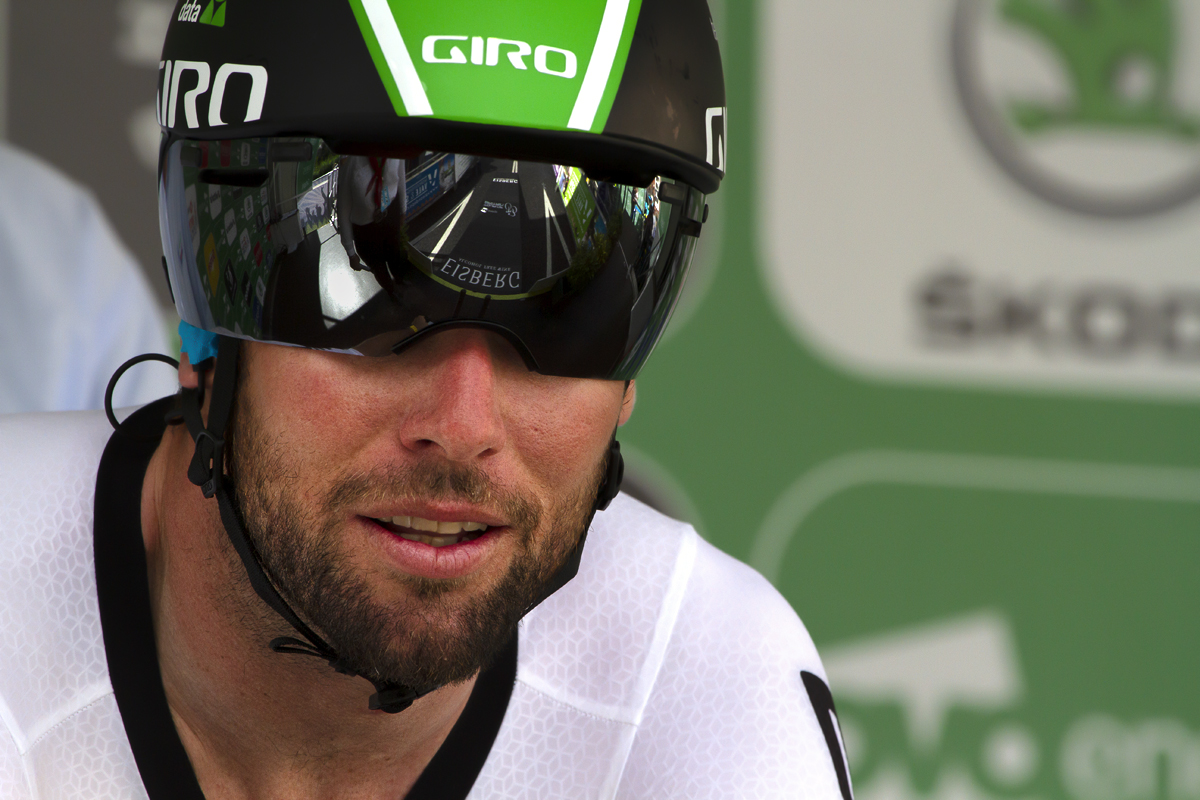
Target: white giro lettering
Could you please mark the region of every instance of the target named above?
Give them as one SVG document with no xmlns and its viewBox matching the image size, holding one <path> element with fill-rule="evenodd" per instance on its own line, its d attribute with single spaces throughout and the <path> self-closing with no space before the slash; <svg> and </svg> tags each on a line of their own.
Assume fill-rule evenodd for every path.
<svg viewBox="0 0 1200 800">
<path fill-rule="evenodd" d="M 458 35 L 436 35 L 426 37 L 422 43 L 422 58 L 425 63 L 438 64 L 468 64 L 468 58 L 463 49 L 456 45 L 450 45 L 448 51 L 442 42 L 470 42 L 470 52 L 469 63 L 476 65 L 499 66 L 502 55 L 506 56 L 515 69 L 528 70 L 527 57 L 533 55 L 534 69 L 544 74 L 570 79 L 575 78 L 578 72 L 578 57 L 573 51 L 541 44 L 534 48 L 527 42 L 502 38 Z"/>
<path fill-rule="evenodd" d="M 727 133 L 726 109 L 722 107 L 708 108 L 706 114 L 706 136 L 707 142 L 706 159 L 709 164 L 715 166 L 721 173 L 725 171 L 726 139 Z M 714 134 L 714 121 L 717 117 L 721 119 L 720 131 Z"/>
<path fill-rule="evenodd" d="M 210 79 L 210 67 L 206 62 L 176 61 L 174 67 L 167 123 L 168 128 L 175 126 L 180 80 L 184 72 L 192 71 L 197 74 L 197 86 L 187 92 L 184 96 L 184 104 L 186 124 L 190 128 L 199 128 L 199 121 L 196 105 L 197 97 L 208 90 Z"/>
<path fill-rule="evenodd" d="M 506 54 L 514 67 L 521 70 L 528 69 L 523 60 L 524 57 L 532 54 L 532 49 L 528 43 L 520 41 L 488 37 L 487 44 L 486 66 L 498 66 L 501 45 L 515 48 Z"/>
<path fill-rule="evenodd" d="M 568 128 L 580 130 L 590 130 L 593 124 L 608 83 L 625 25 L 629 7 L 629 0 L 607 0 L 600 28 L 577 100 L 568 123 Z"/>
<path fill-rule="evenodd" d="M 261 119 L 268 81 L 268 73 L 265 67 L 252 65 L 234 64 L 224 64 L 218 70 L 214 80 L 209 110 L 209 125 L 215 127 L 227 124 L 221 119 L 221 111 L 226 85 L 230 77 L 235 74 L 243 74 L 251 77 L 252 85 L 244 122 L 256 121 Z"/>
<path fill-rule="evenodd" d="M 363 8 L 380 46 L 407 113 L 411 116 L 425 116 L 433 113 L 423 86 L 417 73 L 387 0 L 362 0 Z"/>
<path fill-rule="evenodd" d="M 540 45 L 535 49 L 534 58 L 535 69 L 542 73 L 572 79 L 577 75 L 577 56 L 572 52 L 567 50 L 544 45 Z M 554 70 L 548 66 L 548 54 L 553 52 L 561 55 L 564 60 L 564 66 L 562 70 Z"/>
<path fill-rule="evenodd" d="M 159 95 L 158 110 L 158 120 L 160 125 L 166 125 L 167 115 L 172 83 L 171 78 L 173 65 L 172 61 L 168 60 L 164 62 L 160 62 L 160 69 L 163 73 L 162 84 Z"/>
<path fill-rule="evenodd" d="M 424 39 L 422 47 L 422 58 L 427 63 L 444 63 L 463 64 L 467 63 L 467 58 L 462 49 L 455 45 L 450 47 L 448 56 L 440 57 L 436 55 L 436 46 L 439 41 L 468 41 L 469 37 L 465 36 L 429 36 Z"/>
</svg>

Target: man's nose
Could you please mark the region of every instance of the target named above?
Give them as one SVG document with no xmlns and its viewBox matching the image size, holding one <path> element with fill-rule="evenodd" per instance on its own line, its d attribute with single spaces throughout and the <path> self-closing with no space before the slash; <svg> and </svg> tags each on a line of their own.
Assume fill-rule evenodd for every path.
<svg viewBox="0 0 1200 800">
<path fill-rule="evenodd" d="M 466 462 L 498 453 L 504 446 L 506 439 L 498 377 L 497 351 L 510 345 L 495 334 L 473 329 L 458 329 L 438 333 L 408 352 L 417 360 L 419 378 L 416 391 L 403 393 L 411 403 L 401 434 L 403 446 L 411 451 L 423 454 L 435 452 L 452 461 Z"/>
</svg>

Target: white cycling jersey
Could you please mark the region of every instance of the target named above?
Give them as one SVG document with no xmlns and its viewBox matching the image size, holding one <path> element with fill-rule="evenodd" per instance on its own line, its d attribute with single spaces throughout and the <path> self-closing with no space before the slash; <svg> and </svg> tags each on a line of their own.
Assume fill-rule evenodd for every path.
<svg viewBox="0 0 1200 800">
<path fill-rule="evenodd" d="M 757 573 L 710 546 L 689 527 L 622 495 L 595 518 L 577 577 L 528 615 L 519 628 L 516 682 L 495 740 L 469 798 L 809 798 L 831 800 L 850 797 L 834 715 L 822 699 L 824 671 L 806 630 L 786 601 Z M 12 800 L 147 798 L 110 681 L 100 617 L 93 558 L 93 503 L 98 462 L 111 432 L 102 413 L 0 416 L 0 727 L 0 797 Z"/>
</svg>

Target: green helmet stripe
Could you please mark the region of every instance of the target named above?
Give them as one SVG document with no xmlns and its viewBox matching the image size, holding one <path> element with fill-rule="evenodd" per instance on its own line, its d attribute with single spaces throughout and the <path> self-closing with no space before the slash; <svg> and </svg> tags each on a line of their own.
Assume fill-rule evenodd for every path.
<svg viewBox="0 0 1200 800">
<path fill-rule="evenodd" d="M 641 0 L 630 0 L 630 12 L 627 16 L 614 62 L 614 68 L 611 73 L 594 122 L 591 131 L 597 133 L 603 132 L 620 86 L 625 71 L 633 37 L 640 14 Z"/>
<path fill-rule="evenodd" d="M 392 79 L 408 116 L 426 116 L 434 113 L 430 103 L 407 48 L 387 0 L 350 0 L 351 5 L 360 6 L 379 48 L 379 55 L 383 57 L 384 64 L 380 65 L 378 56 L 372 52 L 381 75 L 385 66 Z M 396 106 L 396 97 L 392 95 L 391 102 Z M 360 8 L 355 8 L 356 17 Z M 362 17 L 358 17 L 361 27 Z M 400 113 L 398 105 L 395 112 Z"/>
<path fill-rule="evenodd" d="M 601 130 L 611 108 L 612 99 L 607 91 L 617 57 L 621 53 L 620 68 L 616 71 L 619 77 L 623 71 L 624 59 L 627 55 L 633 26 L 627 24 L 630 9 L 633 5 L 633 20 L 637 19 L 641 0 L 607 0 L 600 28 L 581 88 L 567 127 L 580 130 L 592 130 L 598 115 L 601 119 Z M 597 115 L 605 98 L 609 101 L 603 114 Z"/>
<path fill-rule="evenodd" d="M 409 0 L 349 0 L 364 41 L 393 107 L 399 116 L 436 116 L 440 119 L 545 129 L 603 132 L 621 81 L 641 7 L 641 0 L 504 0 L 466 0 L 414 3 Z"/>
<path fill-rule="evenodd" d="M 373 59 L 398 114 L 413 116 L 432 115 L 433 111 L 387 0 L 350 0 L 353 9 Z"/>
<path fill-rule="evenodd" d="M 402 116 L 406 115 L 399 92 L 375 34 L 362 4 L 361 0 L 348 0 L 353 12 L 367 47 L 381 80 L 397 114 Z"/>
</svg>

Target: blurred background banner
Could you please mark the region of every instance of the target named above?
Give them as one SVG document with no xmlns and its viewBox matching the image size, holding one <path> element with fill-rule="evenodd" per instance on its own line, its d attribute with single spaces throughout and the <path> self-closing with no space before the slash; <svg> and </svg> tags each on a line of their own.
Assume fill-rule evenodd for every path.
<svg viewBox="0 0 1200 800">
<path fill-rule="evenodd" d="M 1200 3 L 1018 0 L 923 1 L 878 8 L 872 3 L 766 3 L 762 47 L 761 169 L 764 263 L 779 313 L 798 337 L 839 368 L 870 378 L 1195 397 L 1200 391 L 1200 104 Z"/>
<path fill-rule="evenodd" d="M 1085 800 L 1200 800 L 1200 587 L 1200 4 L 1185 0 L 841 0 L 741 0 L 713 6 L 729 85 L 729 178 L 714 199 L 697 267 L 668 337 L 639 380 L 639 409 L 623 434 L 632 492 L 695 524 L 707 538 L 769 576 L 804 618 L 829 668 L 860 800 L 1033 798 Z M 8 0 L 7 135 L 93 188 L 163 294 L 155 209 L 153 107 L 158 47 L 172 6 L 153 0 Z"/>
<path fill-rule="evenodd" d="M 655 459 L 654 470 L 687 496 L 706 536 L 767 574 L 804 617 L 828 665 L 859 798 L 1063 798 L 1105 800 L 1200 797 L 1200 624 L 1196 566 L 1200 559 L 1200 110 L 1200 4 L 1180 1 L 925 0 L 891 3 L 762 0 L 729 13 L 723 44 L 729 60 L 730 178 L 721 192 L 727 219 L 718 272 L 702 306 L 661 350 L 640 382 L 639 409 L 625 438 Z"/>
<path fill-rule="evenodd" d="M 119 235 L 139 260 L 164 307 L 170 301 L 161 259 L 155 184 L 160 133 L 154 111 L 158 68 L 163 40 L 175 3 L 170 0 L 0 0 L 7 8 L 6 56 L 5 135 L 10 142 L 45 159 L 90 188 L 103 206 Z"/>
</svg>

